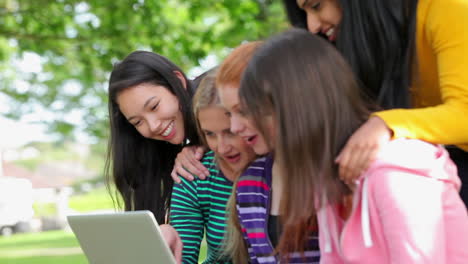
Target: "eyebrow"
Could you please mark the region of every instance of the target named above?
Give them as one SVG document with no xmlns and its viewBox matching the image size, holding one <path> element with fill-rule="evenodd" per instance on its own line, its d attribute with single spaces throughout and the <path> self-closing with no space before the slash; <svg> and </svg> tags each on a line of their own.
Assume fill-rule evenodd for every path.
<svg viewBox="0 0 468 264">
<path fill-rule="evenodd" d="M 151 101 L 155 98 L 157 97 L 155 96 L 151 96 L 153 97 L 148 98 L 144 104 L 143 107 L 143 109 L 145 109 Z M 136 116 L 135 116 L 132 116 L 126 120 L 130 122 L 132 119 L 136 118 Z"/>
<path fill-rule="evenodd" d="M 234 110 L 239 110 L 240 106 L 240 104 L 238 103 L 234 104 L 236 105 L 231 106 L 231 109 Z"/>
<path fill-rule="evenodd" d="M 300 8 L 304 8 L 308 3 L 310 0 L 304 0 L 302 3 L 302 5 L 300 5 Z"/>
</svg>

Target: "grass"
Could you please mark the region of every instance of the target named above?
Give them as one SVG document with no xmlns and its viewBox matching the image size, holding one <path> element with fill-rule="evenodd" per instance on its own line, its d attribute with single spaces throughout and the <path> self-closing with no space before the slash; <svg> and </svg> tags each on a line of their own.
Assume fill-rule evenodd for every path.
<svg viewBox="0 0 468 264">
<path fill-rule="evenodd" d="M 47 232 L 23 234 L 15 234 L 10 237 L 0 237 L 0 264 L 87 264 L 88 262 L 80 247 L 79 243 L 73 233 L 62 231 L 47 231 Z M 78 212 L 89 212 L 97 210 L 107 210 L 115 208 L 106 188 L 102 187 L 91 191 L 85 194 L 70 197 L 69 204 L 70 208 Z M 35 204 L 35 210 L 41 211 L 44 215 L 48 215 L 52 209 L 53 205 L 45 204 Z M 202 243 L 202 247 L 200 251 L 200 260 L 206 259 L 206 243 Z"/>
<path fill-rule="evenodd" d="M 4 264 L 87 264 L 88 262 L 82 252 L 78 242 L 73 234 L 65 231 L 48 231 L 48 232 L 25 234 L 16 234 L 10 237 L 0 237 L 0 263 Z M 202 246 L 200 254 L 200 260 L 206 259 L 206 244 L 202 242 Z"/>
<path fill-rule="evenodd" d="M 26 234 L 16 234 L 10 237 L 0 237 L 0 263 L 5 264 L 61 264 L 65 263 L 70 264 L 84 264 L 88 263 L 86 257 L 83 255 L 78 242 L 72 233 L 70 233 L 63 231 L 51 231 L 47 232 Z"/>
<path fill-rule="evenodd" d="M 115 207 L 109 193 L 105 187 L 100 188 L 94 189 L 87 193 L 70 197 L 69 203 L 69 207 L 74 210 L 80 212 L 89 212 L 97 210 L 112 209 Z"/>
</svg>

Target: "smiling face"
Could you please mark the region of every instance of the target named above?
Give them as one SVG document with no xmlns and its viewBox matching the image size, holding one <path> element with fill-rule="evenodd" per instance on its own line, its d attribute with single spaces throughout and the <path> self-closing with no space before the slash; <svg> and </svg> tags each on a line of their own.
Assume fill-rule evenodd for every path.
<svg viewBox="0 0 468 264">
<path fill-rule="evenodd" d="M 242 112 L 238 94 L 238 87 L 228 86 L 224 87 L 220 87 L 218 91 L 222 105 L 228 110 L 231 116 L 230 120 L 231 122 L 231 131 L 244 139 L 247 144 L 251 146 L 257 155 L 264 155 L 270 152 L 270 148 L 266 141 L 265 137 L 261 134 L 255 125 L 252 119 L 246 116 L 244 112 Z"/>
<path fill-rule="evenodd" d="M 179 108 L 179 99 L 174 95 L 164 86 L 147 83 L 143 83 L 138 85 L 128 88 L 119 93 L 117 97 L 117 103 L 122 113 L 131 125 L 132 124 L 143 137 L 157 140 L 166 141 L 172 144 L 182 144 L 185 137 L 184 122 L 182 114 Z"/>
<path fill-rule="evenodd" d="M 225 161 L 232 171 L 239 172 L 245 168 L 249 162 L 253 159 L 255 155 L 251 148 L 246 144 L 240 136 L 233 134 L 230 130 L 230 124 L 229 113 L 225 108 L 218 106 L 209 106 L 199 110 L 198 115 L 198 119 L 202 133 L 206 140 L 208 147 L 216 153 L 217 157 Z"/>
<path fill-rule="evenodd" d="M 337 34 L 342 17 L 342 11 L 338 2 L 338 0 L 296 0 L 297 4 L 299 8 L 303 9 L 306 13 L 307 17 L 307 27 L 310 32 L 315 34 L 320 33 L 325 34 L 330 42 L 335 42 Z"/>
</svg>

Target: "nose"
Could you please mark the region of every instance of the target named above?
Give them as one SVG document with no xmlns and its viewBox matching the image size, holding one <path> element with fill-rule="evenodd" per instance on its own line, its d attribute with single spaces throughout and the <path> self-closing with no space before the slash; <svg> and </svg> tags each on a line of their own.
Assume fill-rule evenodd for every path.
<svg viewBox="0 0 468 264">
<path fill-rule="evenodd" d="M 321 23 L 320 19 L 318 15 L 310 12 L 307 12 L 307 23 L 308 31 L 314 34 L 316 34 L 320 31 L 321 27 Z"/>
<path fill-rule="evenodd" d="M 232 114 L 230 121 L 230 128 L 231 132 L 235 134 L 239 134 L 242 130 L 243 132 L 244 127 L 243 123 L 242 123 L 240 118 L 239 118 L 238 114 Z"/>
<path fill-rule="evenodd" d="M 217 140 L 217 149 L 219 153 L 219 154 L 223 155 L 229 153 L 231 149 L 231 145 L 229 143 L 225 138 L 225 137 L 220 135 Z"/>
<path fill-rule="evenodd" d="M 147 121 L 149 130 L 151 134 L 160 133 L 162 128 L 161 127 L 162 122 L 160 120 L 156 119 L 151 119 Z"/>
</svg>

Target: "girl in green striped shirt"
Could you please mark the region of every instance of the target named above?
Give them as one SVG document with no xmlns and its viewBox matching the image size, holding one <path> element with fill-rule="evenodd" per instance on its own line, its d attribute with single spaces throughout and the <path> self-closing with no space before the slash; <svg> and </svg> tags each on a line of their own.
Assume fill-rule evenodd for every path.
<svg viewBox="0 0 468 264">
<path fill-rule="evenodd" d="M 201 82 L 193 99 L 193 108 L 197 121 L 197 128 L 204 145 L 211 150 L 205 154 L 202 160 L 203 165 L 209 170 L 210 176 L 203 180 L 196 177 L 192 182 L 184 179 L 173 187 L 170 211 L 170 223 L 175 229 L 183 242 L 182 259 L 183 263 L 198 263 L 200 246 L 204 236 L 206 233 L 207 255 L 203 263 L 229 263 L 230 261 L 221 257 L 221 250 L 226 224 L 226 205 L 232 190 L 233 181 L 256 156 L 240 137 L 231 133 L 228 111 L 220 105 L 215 86 L 215 73 L 213 69 Z"/>
</svg>

